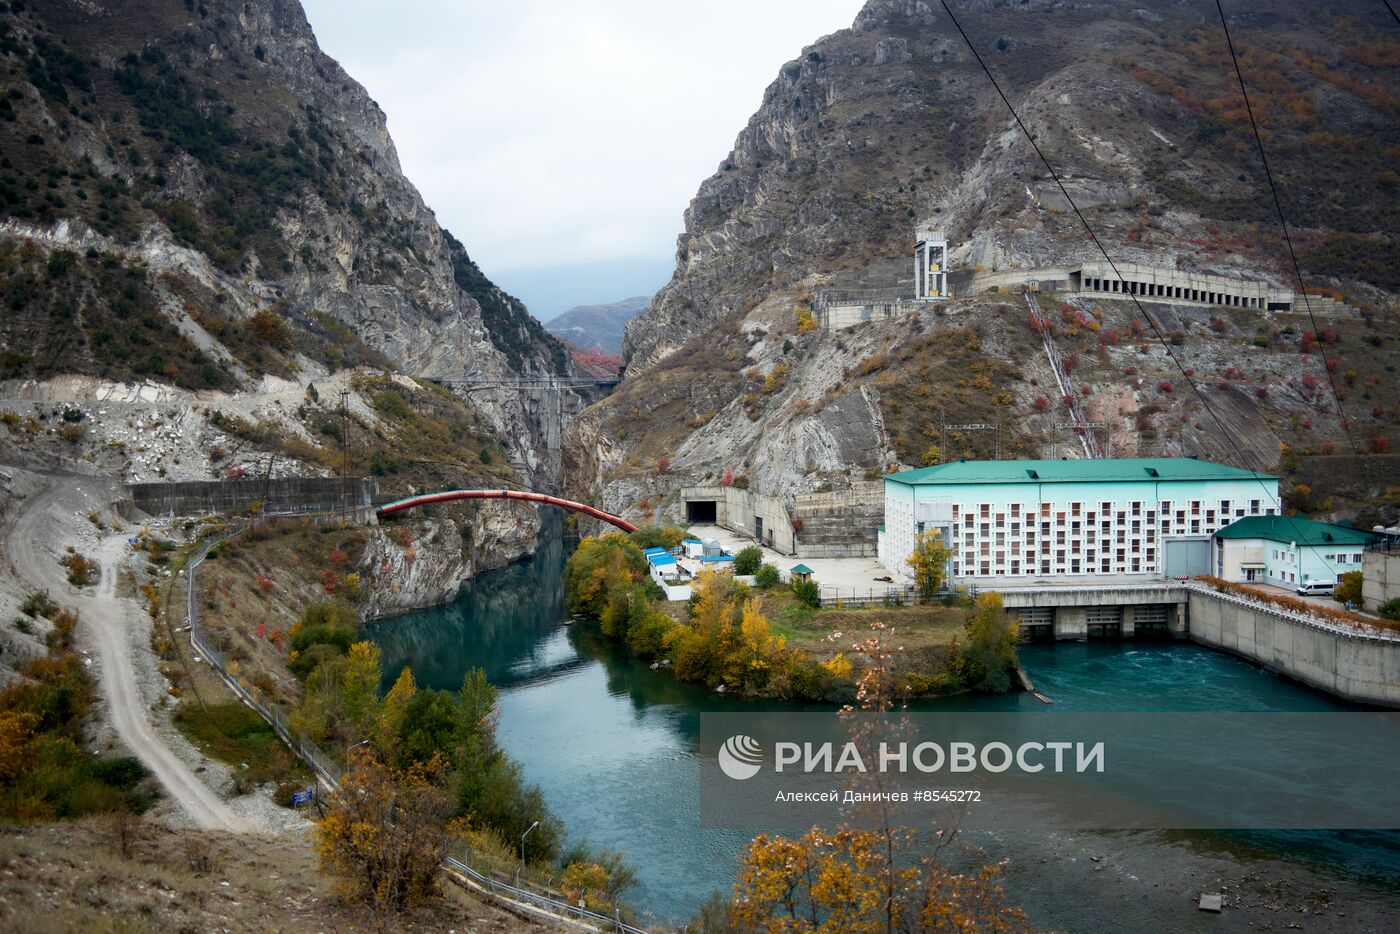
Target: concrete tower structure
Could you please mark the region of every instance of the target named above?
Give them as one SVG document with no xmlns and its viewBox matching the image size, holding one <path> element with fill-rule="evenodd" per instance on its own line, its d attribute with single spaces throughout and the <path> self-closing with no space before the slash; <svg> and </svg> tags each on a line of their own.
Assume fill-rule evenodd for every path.
<svg viewBox="0 0 1400 934">
<path fill-rule="evenodd" d="M 915 262 L 915 301 L 943 300 L 949 298 L 947 278 L 947 241 L 945 232 L 920 226 L 916 233 Z"/>
</svg>

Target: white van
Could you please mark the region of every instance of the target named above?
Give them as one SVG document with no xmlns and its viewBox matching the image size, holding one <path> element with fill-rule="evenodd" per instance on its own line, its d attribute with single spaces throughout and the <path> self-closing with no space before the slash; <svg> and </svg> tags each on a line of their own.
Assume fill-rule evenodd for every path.
<svg viewBox="0 0 1400 934">
<path fill-rule="evenodd" d="M 1300 595 L 1332 595 L 1335 591 L 1335 580 L 1306 580 L 1298 587 L 1296 592 Z"/>
</svg>

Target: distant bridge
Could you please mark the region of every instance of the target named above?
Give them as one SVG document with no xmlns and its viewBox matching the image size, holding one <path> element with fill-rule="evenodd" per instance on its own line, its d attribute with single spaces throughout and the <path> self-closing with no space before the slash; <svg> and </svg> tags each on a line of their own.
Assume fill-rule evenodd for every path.
<svg viewBox="0 0 1400 934">
<path fill-rule="evenodd" d="M 500 489 L 496 490 L 454 490 L 411 497 L 386 504 L 377 508 L 376 515 L 381 518 L 409 509 L 435 503 L 477 499 L 512 499 L 557 506 L 587 515 L 608 523 L 628 533 L 637 532 L 637 527 L 625 520 L 584 504 L 539 493 Z"/>
<path fill-rule="evenodd" d="M 621 383 L 621 378 L 573 377 L 534 377 L 512 378 L 450 378 L 429 376 L 422 378 L 429 382 L 458 389 L 555 389 L 592 387 L 613 388 Z"/>
</svg>

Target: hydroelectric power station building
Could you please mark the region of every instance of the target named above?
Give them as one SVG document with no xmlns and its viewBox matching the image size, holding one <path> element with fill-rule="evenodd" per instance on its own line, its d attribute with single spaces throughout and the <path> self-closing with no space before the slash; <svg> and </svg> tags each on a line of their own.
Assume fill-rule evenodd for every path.
<svg viewBox="0 0 1400 934">
<path fill-rule="evenodd" d="M 1007 578 L 1045 578 L 1140 575 L 1144 578 L 1212 573 L 1212 536 L 1223 527 L 1245 517 L 1279 515 L 1278 477 L 1191 458 L 1134 459 L 974 461 L 943 464 L 888 475 L 884 478 L 885 522 L 877 540 L 880 563 L 898 575 L 909 576 L 907 560 L 923 532 L 938 529 L 954 551 L 949 574 L 954 581 L 989 586 Z"/>
</svg>

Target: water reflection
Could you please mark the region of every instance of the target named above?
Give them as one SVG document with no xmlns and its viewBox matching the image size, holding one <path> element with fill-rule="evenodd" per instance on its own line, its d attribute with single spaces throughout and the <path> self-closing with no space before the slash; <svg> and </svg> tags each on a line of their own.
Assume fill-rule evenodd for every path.
<svg viewBox="0 0 1400 934">
<path fill-rule="evenodd" d="M 502 690 L 499 734 L 504 748 L 519 761 L 575 838 L 625 851 L 637 867 L 641 884 L 628 900 L 665 918 L 685 918 L 712 892 L 730 886 L 737 854 L 749 836 L 735 831 L 701 830 L 698 825 L 698 767 L 695 754 L 701 712 L 814 708 L 799 705 L 745 701 L 682 683 L 631 658 L 586 626 L 564 626 L 562 571 L 572 544 L 563 540 L 561 515 L 549 508 L 539 550 L 532 558 L 470 581 L 456 603 L 384 621 L 367 628 L 386 660 L 386 689 L 403 664 L 410 665 L 420 685 L 456 690 L 466 669 L 480 665 Z M 1021 655 L 1039 690 L 1056 701 L 1049 708 L 1025 694 L 957 697 L 919 705 L 925 709 L 1023 711 L 1039 716 L 1074 710 L 1331 710 L 1346 706 L 1233 658 L 1197 646 L 1105 642 L 1025 646 Z M 1400 877 L 1400 848 L 1395 834 L 1174 834 L 1127 832 L 1104 836 L 1145 864 L 1184 875 L 1199 868 L 1182 853 L 1224 853 L 1239 861 L 1287 859 L 1334 868 L 1340 877 L 1369 877 L 1393 888 Z M 1059 880 L 1054 864 L 1019 863 L 1018 896 L 1044 925 L 1077 928 L 1089 926 L 1095 917 L 1072 879 Z M 1029 831 L 983 841 L 1008 855 L 1045 852 L 1049 842 Z"/>
</svg>

